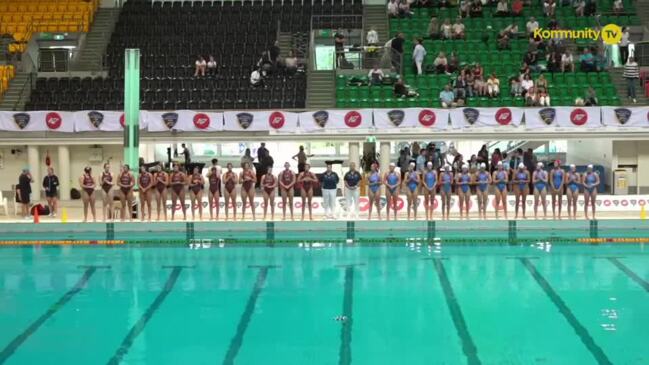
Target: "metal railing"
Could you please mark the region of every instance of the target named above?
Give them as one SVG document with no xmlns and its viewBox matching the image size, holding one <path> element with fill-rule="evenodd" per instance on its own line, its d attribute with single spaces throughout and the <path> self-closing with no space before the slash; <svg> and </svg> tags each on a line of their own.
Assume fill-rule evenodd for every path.
<svg viewBox="0 0 649 365">
<path fill-rule="evenodd" d="M 354 70 L 366 70 L 377 66 L 382 69 L 390 69 L 400 74 L 403 72 L 403 54 L 396 52 L 392 48 L 383 46 L 374 46 L 354 47 L 345 47 L 344 52 L 336 55 L 335 65 L 337 70 L 351 69 Z"/>
</svg>

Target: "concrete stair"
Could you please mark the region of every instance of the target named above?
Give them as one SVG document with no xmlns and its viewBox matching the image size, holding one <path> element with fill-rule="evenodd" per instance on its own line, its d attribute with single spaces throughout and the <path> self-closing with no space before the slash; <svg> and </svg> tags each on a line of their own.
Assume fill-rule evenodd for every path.
<svg viewBox="0 0 649 365">
<path fill-rule="evenodd" d="M 292 33 L 288 32 L 280 32 L 278 40 L 280 49 L 280 57 L 283 58 L 287 57 L 290 50 L 293 49 L 293 38 Z"/>
<path fill-rule="evenodd" d="M 71 71 L 99 71 L 103 70 L 103 60 L 105 52 L 116 23 L 119 17 L 120 8 L 99 8 L 96 14 L 95 19 L 89 32 L 86 36 L 84 44 L 78 57 L 72 63 L 70 67 Z"/>
<path fill-rule="evenodd" d="M 329 71 L 315 71 L 309 70 L 307 77 L 307 94 L 306 107 L 309 109 L 326 109 L 335 107 L 335 73 L 333 70 Z"/>
<path fill-rule="evenodd" d="M 363 37 L 365 37 L 368 31 L 373 28 L 378 32 L 380 44 L 383 44 L 390 39 L 389 30 L 389 23 L 386 8 L 384 5 L 363 5 L 363 12 L 364 28 Z"/>
<path fill-rule="evenodd" d="M 636 96 L 637 103 L 634 104 L 632 100 L 627 97 L 627 80 L 623 76 L 623 68 L 613 68 L 608 70 L 611 76 L 612 86 L 616 88 L 618 96 L 623 105 L 628 106 L 649 105 L 649 99 L 645 95 L 644 89 L 641 88 L 639 81 L 636 87 Z"/>
<path fill-rule="evenodd" d="M 10 82 L 8 89 L 2 97 L 0 104 L 0 110 L 5 111 L 23 110 L 25 104 L 29 98 L 31 92 L 30 75 L 29 73 L 17 73 L 15 77 Z"/>
</svg>

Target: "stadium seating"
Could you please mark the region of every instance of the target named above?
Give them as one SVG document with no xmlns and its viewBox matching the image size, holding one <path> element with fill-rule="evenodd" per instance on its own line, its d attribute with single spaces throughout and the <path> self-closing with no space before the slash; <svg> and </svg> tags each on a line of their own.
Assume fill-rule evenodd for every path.
<svg viewBox="0 0 649 365">
<path fill-rule="evenodd" d="M 529 16 L 535 16 L 543 27 L 549 19 L 544 16 L 539 2 L 534 1 L 534 6 L 524 9 L 524 15 L 520 17 L 492 17 L 495 7 L 484 7 L 482 18 L 464 18 L 466 40 L 429 40 L 427 32 L 428 24 L 432 15 L 436 14 L 439 20 L 450 19 L 452 23 L 458 17 L 458 8 L 414 9 L 413 18 L 394 18 L 390 20 L 390 33 L 403 32 L 405 36 L 404 55 L 404 80 L 407 85 L 416 89 L 420 96 L 403 100 L 393 98 L 392 88 L 389 84 L 378 87 L 357 86 L 359 76 L 341 77 L 337 80 L 337 107 L 363 107 L 432 106 L 439 106 L 438 97 L 443 86 L 452 81 L 454 76 L 430 74 L 417 78 L 410 64 L 410 59 L 416 38 L 423 38 L 427 54 L 424 64 L 430 65 L 441 50 L 448 54 L 455 52 L 461 64 L 472 64 L 478 62 L 484 67 L 485 76 L 495 71 L 501 83 L 501 97 L 493 99 L 482 97 L 469 98 L 466 105 L 477 106 L 524 105 L 524 99 L 509 97 L 508 77 L 516 75 L 528 46 L 526 37 L 510 40 L 511 50 L 496 50 L 496 33 L 514 22 L 523 31 Z M 610 76 L 607 72 L 593 73 L 580 72 L 577 66 L 577 73 L 546 73 L 549 84 L 549 91 L 553 105 L 573 105 L 576 97 L 583 97 L 586 89 L 591 86 L 595 89 L 602 105 L 619 105 L 620 101 L 614 88 L 610 87 Z M 596 17 L 575 17 L 573 8 L 569 6 L 557 8 L 556 16 L 562 29 L 579 29 L 595 26 Z M 600 15 L 599 20 L 601 24 L 614 23 L 621 26 L 641 23 L 637 15 Z M 611 2 L 599 0 L 598 10 L 605 14 L 611 7 Z M 632 3 L 625 0 L 625 14 L 634 14 L 635 10 Z M 592 42 L 588 40 L 579 40 L 575 43 L 578 49 L 589 46 Z M 532 73 L 534 80 L 539 74 Z M 485 36 L 489 37 L 488 41 L 484 41 Z M 361 75 L 360 79 L 367 78 Z"/>
<path fill-rule="evenodd" d="M 2 99 L 1 97 L 8 88 L 10 80 L 15 76 L 15 70 L 13 65 L 0 65 L 0 100 Z"/>
<path fill-rule="evenodd" d="M 33 33 L 40 32 L 88 32 L 98 5 L 99 0 L 61 0 L 57 1 L 51 0 L 30 0 L 26 1 L 16 0 L 2 0 L 0 4 L 0 34 L 11 34 L 16 42 L 10 46 L 10 52 L 24 52 L 26 44 L 31 38 Z"/>
</svg>

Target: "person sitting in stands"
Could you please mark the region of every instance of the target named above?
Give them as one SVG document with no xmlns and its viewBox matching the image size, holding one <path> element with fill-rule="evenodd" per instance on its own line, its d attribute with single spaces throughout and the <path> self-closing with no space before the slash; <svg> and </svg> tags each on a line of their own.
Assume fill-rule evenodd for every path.
<svg viewBox="0 0 649 365">
<path fill-rule="evenodd" d="M 575 15 L 578 17 L 583 17 L 585 12 L 586 3 L 585 0 L 576 0 L 574 4 L 575 11 Z"/>
<path fill-rule="evenodd" d="M 482 17 L 483 13 L 482 6 L 482 4 L 480 0 L 474 0 L 474 1 L 471 6 L 470 11 L 470 15 L 472 18 L 477 17 Z"/>
<path fill-rule="evenodd" d="M 554 16 L 556 7 L 556 2 L 555 4 L 554 0 L 544 0 L 543 5 L 544 12 L 547 17 L 552 17 Z"/>
<path fill-rule="evenodd" d="M 622 0 L 615 0 L 613 3 L 612 10 L 616 15 L 620 15 L 620 14 L 624 13 L 624 6 Z"/>
<path fill-rule="evenodd" d="M 461 0 L 459 5 L 460 15 L 463 18 L 469 17 L 470 13 L 472 2 L 471 0 Z"/>
<path fill-rule="evenodd" d="M 420 95 L 413 90 L 409 90 L 409 88 L 404 84 L 403 79 L 399 79 L 394 85 L 394 93 L 395 97 L 401 98 L 412 97 L 416 97 Z"/>
<path fill-rule="evenodd" d="M 465 37 L 465 26 L 462 22 L 461 18 L 459 17 L 458 17 L 452 27 L 453 35 L 452 33 L 452 38 L 455 39 L 464 39 Z"/>
<path fill-rule="evenodd" d="M 522 96 L 523 91 L 520 80 L 516 77 L 512 77 L 510 80 L 510 93 L 512 97 L 518 97 Z"/>
<path fill-rule="evenodd" d="M 387 12 L 389 17 L 395 18 L 399 16 L 399 5 L 397 1 L 395 0 L 390 0 L 387 5 Z"/>
<path fill-rule="evenodd" d="M 447 84 L 444 89 L 440 92 L 439 97 L 441 105 L 444 108 L 456 107 L 455 100 L 455 96 L 449 84 Z"/>
<path fill-rule="evenodd" d="M 370 81 L 370 85 L 374 86 L 381 85 L 384 77 L 384 73 L 383 72 L 378 66 L 379 65 L 375 65 L 374 68 L 371 69 L 368 74 L 368 77 Z"/>
<path fill-rule="evenodd" d="M 499 17 L 509 16 L 509 12 L 508 7 L 507 0 L 499 0 L 496 7 L 496 11 L 494 15 L 494 16 Z"/>
<path fill-rule="evenodd" d="M 589 48 L 585 48 L 582 55 L 581 54 L 580 59 L 581 71 L 586 72 L 592 72 L 596 70 L 595 60 L 594 57 Z"/>
<path fill-rule="evenodd" d="M 508 36 L 510 39 L 517 38 L 519 33 L 518 25 L 514 23 L 512 23 L 503 29 L 503 32 L 508 35 Z"/>
<path fill-rule="evenodd" d="M 203 76 L 205 76 L 206 72 L 207 65 L 206 61 L 203 56 L 199 55 L 196 61 L 195 62 L 195 70 L 194 77 Z"/>
<path fill-rule="evenodd" d="M 250 76 L 250 82 L 251 86 L 255 87 L 259 87 L 263 86 L 263 80 L 260 72 L 257 68 L 252 71 L 252 72 Z"/>
<path fill-rule="evenodd" d="M 525 105 L 528 106 L 537 106 L 538 104 L 538 100 L 536 90 L 534 87 L 530 87 L 525 94 Z"/>
<path fill-rule="evenodd" d="M 459 70 L 459 60 L 457 56 L 455 51 L 452 51 L 449 59 L 448 60 L 447 72 L 451 73 L 455 72 Z"/>
<path fill-rule="evenodd" d="M 559 72 L 561 68 L 561 57 L 558 52 L 554 51 L 547 55 L 547 65 L 548 71 L 553 72 Z"/>
<path fill-rule="evenodd" d="M 537 91 L 537 95 L 538 105 L 541 106 L 550 106 L 550 97 L 547 89 L 542 89 Z"/>
<path fill-rule="evenodd" d="M 515 0 L 512 2 L 511 11 L 511 15 L 516 17 L 517 16 L 521 16 L 523 11 L 524 6 L 522 0 Z"/>
<path fill-rule="evenodd" d="M 217 74 L 217 63 L 214 57 L 215 56 L 210 55 L 209 58 L 209 60 L 207 62 L 207 72 L 209 75 L 213 75 Z"/>
<path fill-rule="evenodd" d="M 439 22 L 436 16 L 434 14 L 430 19 L 428 27 L 428 32 L 430 39 L 434 40 L 439 39 L 440 35 L 440 27 Z"/>
<path fill-rule="evenodd" d="M 436 73 L 447 73 L 448 60 L 447 59 L 444 53 L 445 52 L 440 52 L 438 56 L 435 59 L 433 63 Z"/>
<path fill-rule="evenodd" d="M 561 57 L 561 72 L 565 72 L 567 71 L 574 72 L 574 62 L 572 54 L 569 51 L 565 50 Z"/>
<path fill-rule="evenodd" d="M 464 74 L 460 74 L 455 80 L 453 86 L 453 91 L 456 98 L 466 99 L 466 93 L 467 85 L 466 80 Z"/>
<path fill-rule="evenodd" d="M 291 49 L 288 54 L 284 61 L 284 64 L 288 73 L 293 74 L 297 71 L 298 67 L 298 60 L 293 51 Z"/>
<path fill-rule="evenodd" d="M 500 50 L 507 50 L 511 49 L 510 43 L 509 42 L 509 38 L 508 34 L 504 31 L 501 31 L 498 36 L 497 41 L 497 49 Z"/>
<path fill-rule="evenodd" d="M 409 0 L 402 0 L 399 4 L 398 9 L 400 17 L 411 18 L 413 14 L 411 10 L 410 9 L 410 5 L 408 1 Z"/>
<path fill-rule="evenodd" d="M 591 86 L 588 87 L 584 100 L 586 106 L 597 106 L 598 104 L 598 100 L 595 89 Z"/>
<path fill-rule="evenodd" d="M 446 18 L 444 22 L 440 27 L 440 32 L 442 39 L 451 39 L 452 35 L 452 26 L 450 22 L 450 19 Z"/>
<path fill-rule="evenodd" d="M 499 88 L 500 82 L 495 73 L 492 73 L 488 79 L 487 82 L 487 90 L 488 96 L 493 98 L 499 96 L 500 89 Z"/>
</svg>

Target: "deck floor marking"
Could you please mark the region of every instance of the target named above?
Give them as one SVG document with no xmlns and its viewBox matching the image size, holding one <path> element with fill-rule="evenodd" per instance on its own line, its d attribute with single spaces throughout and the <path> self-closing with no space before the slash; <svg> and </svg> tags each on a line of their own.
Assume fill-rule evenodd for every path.
<svg viewBox="0 0 649 365">
<path fill-rule="evenodd" d="M 462 348 L 467 360 L 467 365 L 480 365 L 481 362 L 478 356 L 477 349 L 469 331 L 460 306 L 447 275 L 442 259 L 436 258 L 433 261 L 437 274 L 441 283 L 444 294 L 454 325 L 462 343 Z"/>
<path fill-rule="evenodd" d="M 169 294 L 173 289 L 176 282 L 183 268 L 182 266 L 174 266 L 162 290 L 145 312 L 131 329 L 123 340 L 121 344 L 107 364 L 112 365 L 116 365 L 120 363 L 129 350 L 135 340 L 145 328 L 148 322 L 159 308 Z"/>
<path fill-rule="evenodd" d="M 225 365 L 232 365 L 242 345 L 244 336 L 253 314 L 259 296 L 263 290 L 269 269 L 275 267 L 271 265 L 269 266 L 258 266 L 259 270 L 255 284 L 246 304 L 244 311 L 240 318 L 235 336 L 231 340 L 228 350 L 222 363 Z M 258 267 L 256 266 L 250 265 L 253 267 Z"/>
<path fill-rule="evenodd" d="M 612 365 L 612 363 L 602 349 L 594 340 L 588 331 L 579 321 L 572 312 L 568 306 L 559 295 L 552 287 L 549 283 L 538 271 L 532 262 L 526 258 L 520 258 L 521 263 L 525 266 L 537 283 L 543 290 L 564 317 L 572 327 L 574 331 L 594 357 L 598 364 L 603 365 Z"/>
<path fill-rule="evenodd" d="M 90 266 L 85 269 L 83 274 L 76 284 L 67 292 L 42 315 L 35 320 L 30 326 L 7 345 L 0 353 L 0 364 L 2 364 L 32 335 L 50 318 L 62 308 L 77 294 L 83 289 L 89 280 L 96 271 L 98 267 Z"/>
<path fill-rule="evenodd" d="M 354 275 L 354 265 L 348 265 L 345 269 L 344 295 L 343 300 L 342 313 L 345 318 L 341 323 L 341 340 L 339 352 L 339 365 L 350 365 L 352 360 L 351 353 L 352 330 L 353 320 L 353 297 Z"/>
<path fill-rule="evenodd" d="M 627 266 L 625 265 L 615 257 L 609 257 L 608 260 L 629 277 L 645 289 L 645 291 L 649 292 L 649 283 L 643 279 L 633 271 Z"/>
</svg>

